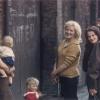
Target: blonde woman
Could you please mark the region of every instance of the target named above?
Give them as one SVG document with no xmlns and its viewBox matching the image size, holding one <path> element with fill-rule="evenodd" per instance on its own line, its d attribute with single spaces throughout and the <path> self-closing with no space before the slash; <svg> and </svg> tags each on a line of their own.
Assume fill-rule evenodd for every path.
<svg viewBox="0 0 100 100">
<path fill-rule="evenodd" d="M 55 61 L 54 68 L 51 74 L 54 81 L 57 77 L 59 77 L 59 81 L 61 85 L 61 93 L 60 91 L 61 96 L 65 98 L 65 100 L 78 100 L 77 95 L 77 88 L 79 77 L 79 68 L 78 70 L 79 64 L 81 49 L 80 50 L 81 35 L 81 28 L 79 24 L 75 21 L 74 21 L 70 20 L 72 21 L 67 21 L 64 26 L 64 38 L 62 42 L 60 44 L 58 48 L 58 59 L 57 57 L 58 61 L 56 63 Z"/>
</svg>

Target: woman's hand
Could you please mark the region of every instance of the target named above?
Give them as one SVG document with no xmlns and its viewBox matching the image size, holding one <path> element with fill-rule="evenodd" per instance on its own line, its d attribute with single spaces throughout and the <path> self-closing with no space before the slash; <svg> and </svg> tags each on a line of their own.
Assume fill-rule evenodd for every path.
<svg viewBox="0 0 100 100">
<path fill-rule="evenodd" d="M 53 67 L 53 71 L 51 73 L 51 79 L 53 82 L 54 84 L 56 80 L 56 73 L 55 75 L 56 67 L 56 62 Z"/>
<path fill-rule="evenodd" d="M 10 68 L 11 76 L 14 77 L 15 75 L 14 74 L 15 70 L 15 66 L 14 66 Z"/>
<path fill-rule="evenodd" d="M 10 69 L 5 67 L 4 69 L 7 75 L 11 75 L 11 71 L 9 70 Z"/>
<path fill-rule="evenodd" d="M 51 78 L 54 79 L 56 78 L 55 70 L 54 69 L 51 73 Z"/>
<path fill-rule="evenodd" d="M 95 89 L 89 89 L 89 91 L 90 95 L 95 96 L 97 94 L 97 90 Z"/>
<path fill-rule="evenodd" d="M 56 72 L 55 74 L 56 70 L 55 68 L 51 73 L 51 76 L 52 78 L 56 76 Z"/>
<path fill-rule="evenodd" d="M 59 77 L 58 76 L 52 77 L 51 75 L 51 80 L 53 84 L 54 84 L 58 83 L 59 79 Z"/>
<path fill-rule="evenodd" d="M 8 66 L 0 59 L 0 68 L 4 70 L 8 76 L 9 75 L 11 74 L 11 73 Z"/>
<path fill-rule="evenodd" d="M 56 70 L 55 68 L 51 73 L 51 79 L 54 84 L 58 82 L 58 74 L 57 76 L 55 72 Z"/>
</svg>

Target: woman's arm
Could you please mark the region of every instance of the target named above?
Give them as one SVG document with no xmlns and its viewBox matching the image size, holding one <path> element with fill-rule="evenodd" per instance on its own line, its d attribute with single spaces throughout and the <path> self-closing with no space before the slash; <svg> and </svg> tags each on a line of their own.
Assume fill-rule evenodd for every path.
<svg viewBox="0 0 100 100">
<path fill-rule="evenodd" d="M 55 76 L 60 73 L 66 69 L 67 69 L 67 66 L 64 64 L 62 65 L 53 71 L 52 74 L 53 75 Z"/>
<path fill-rule="evenodd" d="M 79 47 L 75 45 L 72 45 L 68 47 L 68 51 L 66 51 L 65 56 L 63 63 L 63 64 L 58 67 L 57 68 L 53 73 L 53 75 L 55 75 L 59 74 L 65 70 L 66 70 L 71 67 L 73 66 L 71 66 L 73 63 L 74 62 L 80 57 L 80 48 Z"/>
<path fill-rule="evenodd" d="M 6 74 L 10 75 L 8 74 L 11 74 L 8 66 L 4 63 L 3 62 L 0 58 L 0 68 L 4 70 L 6 73 Z"/>
</svg>

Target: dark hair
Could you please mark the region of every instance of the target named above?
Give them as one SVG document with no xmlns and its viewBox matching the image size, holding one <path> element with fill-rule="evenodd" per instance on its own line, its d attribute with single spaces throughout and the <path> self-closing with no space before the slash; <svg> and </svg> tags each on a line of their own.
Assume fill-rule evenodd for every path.
<svg viewBox="0 0 100 100">
<path fill-rule="evenodd" d="M 100 32 L 99 28 L 95 26 L 90 26 L 92 27 L 87 28 L 85 35 L 86 39 L 85 49 L 83 58 L 82 67 L 85 72 L 87 72 L 89 66 L 88 65 L 88 61 L 90 58 L 91 54 L 93 51 L 93 50 L 96 46 L 93 45 L 95 44 L 90 43 L 88 39 L 87 33 L 90 31 L 92 31 L 98 36 L 99 42 L 100 40 Z"/>
<path fill-rule="evenodd" d="M 99 28 L 95 26 L 90 26 L 92 27 L 88 27 L 85 34 L 86 40 L 87 43 L 88 41 L 89 43 L 87 34 L 89 31 L 93 31 L 98 37 L 100 41 L 100 29 Z"/>
<path fill-rule="evenodd" d="M 92 50 L 94 46 L 95 45 L 89 42 L 87 33 L 90 31 L 93 31 L 98 37 L 100 41 L 100 32 L 99 28 L 95 26 L 90 26 L 92 27 L 88 27 L 85 33 L 86 41 L 84 54 L 83 59 L 83 65 L 82 63 L 83 66 L 82 67 L 85 72 L 87 71 L 88 67 L 88 60 L 92 51 Z"/>
</svg>

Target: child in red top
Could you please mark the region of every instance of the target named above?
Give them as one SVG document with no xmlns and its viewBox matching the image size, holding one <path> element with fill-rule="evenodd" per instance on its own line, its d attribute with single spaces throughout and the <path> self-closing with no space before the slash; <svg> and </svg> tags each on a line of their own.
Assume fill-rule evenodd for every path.
<svg viewBox="0 0 100 100">
<path fill-rule="evenodd" d="M 24 95 L 25 100 L 38 100 L 40 95 L 39 91 L 38 93 L 39 80 L 33 77 L 29 77 L 26 81 L 26 93 Z"/>
</svg>

